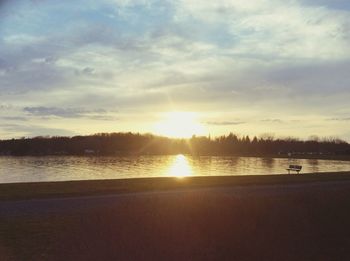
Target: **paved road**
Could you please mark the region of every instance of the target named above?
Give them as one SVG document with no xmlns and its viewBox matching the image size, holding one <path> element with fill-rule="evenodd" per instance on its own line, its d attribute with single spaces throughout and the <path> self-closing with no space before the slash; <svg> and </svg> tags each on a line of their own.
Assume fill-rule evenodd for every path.
<svg viewBox="0 0 350 261">
<path fill-rule="evenodd" d="M 12 202 L 0 202 L 0 260 L 92 260 L 253 260 L 350 260 L 350 182 L 327 182 L 287 185 L 189 189 L 158 192 L 137 193 L 116 195 L 16 201 Z"/>
<path fill-rule="evenodd" d="M 116 195 L 83 196 L 79 197 L 61 198 L 39 199 L 12 201 L 0 201 L 0 215 L 3 217 L 39 215 L 43 215 L 53 213 L 66 212 L 64 213 L 107 207 L 126 200 L 131 200 L 161 198 L 165 200 L 168 198 L 178 198 L 198 195 L 223 196 L 228 196 L 235 199 L 241 199 L 249 197 L 271 197 L 276 198 L 290 195 L 305 194 L 324 194 L 342 191 L 350 189 L 350 181 L 317 182 L 302 184 L 280 185 L 247 186 L 229 187 L 203 188 L 174 190 L 166 191 L 159 191 L 131 193 Z"/>
</svg>

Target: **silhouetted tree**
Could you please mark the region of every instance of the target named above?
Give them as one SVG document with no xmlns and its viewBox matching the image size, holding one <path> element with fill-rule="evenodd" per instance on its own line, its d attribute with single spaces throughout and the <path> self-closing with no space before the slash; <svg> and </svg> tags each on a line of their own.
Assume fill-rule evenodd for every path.
<svg viewBox="0 0 350 261">
<path fill-rule="evenodd" d="M 321 139 L 313 137 L 305 141 L 290 137 L 283 139 L 276 139 L 270 135 L 264 135 L 259 138 L 255 137 L 251 140 L 249 136 L 244 136 L 240 137 L 232 133 L 215 138 L 194 136 L 189 139 L 174 139 L 147 134 L 129 133 L 100 133 L 88 136 L 61 137 L 57 136 L 52 137 L 44 136 L 40 136 L 32 138 L 25 138 L 5 140 L 0 140 L 0 155 L 82 155 L 86 154 L 103 155 L 129 155 L 152 154 L 169 154 L 188 153 L 198 155 L 235 155 L 239 156 L 246 155 L 262 156 L 271 155 L 304 154 L 327 155 L 350 155 L 350 145 L 344 141 L 334 137 L 329 137 Z"/>
</svg>

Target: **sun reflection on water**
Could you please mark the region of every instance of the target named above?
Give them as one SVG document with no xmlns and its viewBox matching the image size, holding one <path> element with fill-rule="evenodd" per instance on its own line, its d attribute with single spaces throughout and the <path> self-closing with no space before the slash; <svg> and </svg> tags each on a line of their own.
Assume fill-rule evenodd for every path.
<svg viewBox="0 0 350 261">
<path fill-rule="evenodd" d="M 184 155 L 181 154 L 176 156 L 172 164 L 168 170 L 167 171 L 166 175 L 169 176 L 180 178 L 191 176 L 193 175 L 193 171 L 188 160 Z"/>
</svg>

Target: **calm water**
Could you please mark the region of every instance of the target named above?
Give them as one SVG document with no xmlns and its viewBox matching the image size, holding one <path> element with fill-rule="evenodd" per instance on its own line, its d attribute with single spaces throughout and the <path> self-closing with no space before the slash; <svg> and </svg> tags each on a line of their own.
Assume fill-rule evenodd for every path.
<svg viewBox="0 0 350 261">
<path fill-rule="evenodd" d="M 77 180 L 100 179 L 112 179 L 146 177 L 183 176 L 205 176 L 273 174 L 279 174 L 286 173 L 286 168 L 290 164 L 299 164 L 303 166 L 303 173 L 324 172 L 350 171 L 350 162 L 342 161 L 313 160 L 298 160 L 244 157 L 195 157 L 179 155 L 175 156 L 150 156 L 128 157 L 75 157 L 70 156 L 34 157 L 0 157 L 0 183 L 19 182 L 52 181 Z"/>
</svg>

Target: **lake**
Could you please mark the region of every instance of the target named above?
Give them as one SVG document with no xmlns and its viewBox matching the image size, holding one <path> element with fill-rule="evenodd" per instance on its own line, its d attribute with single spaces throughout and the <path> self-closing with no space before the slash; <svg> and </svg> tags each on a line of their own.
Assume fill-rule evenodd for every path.
<svg viewBox="0 0 350 261">
<path fill-rule="evenodd" d="M 329 172 L 350 171 L 350 162 L 344 161 L 321 160 L 309 159 L 286 159 L 274 158 L 205 156 L 198 157 L 179 155 L 173 155 L 171 156 L 151 156 L 119 157 L 89 157 L 67 156 L 23 157 L 10 157 L 4 156 L 0 157 L 0 183 L 23 182 L 54 181 L 80 180 L 103 179 L 112 179 L 173 176 L 177 177 L 194 176 L 218 176 L 283 174 L 287 173 L 286 169 L 289 164 L 299 164 L 303 166 L 302 173 Z"/>
</svg>

